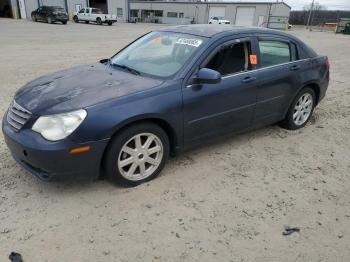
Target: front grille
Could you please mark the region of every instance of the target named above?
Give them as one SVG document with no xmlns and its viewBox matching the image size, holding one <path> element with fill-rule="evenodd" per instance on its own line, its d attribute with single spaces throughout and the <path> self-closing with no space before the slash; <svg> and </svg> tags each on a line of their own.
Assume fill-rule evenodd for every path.
<svg viewBox="0 0 350 262">
<path fill-rule="evenodd" d="M 9 124 L 15 131 L 19 131 L 27 122 L 30 118 L 32 114 L 27 110 L 18 104 L 17 104 L 15 100 L 13 100 L 13 102 L 11 104 L 7 114 L 7 120 Z"/>
</svg>

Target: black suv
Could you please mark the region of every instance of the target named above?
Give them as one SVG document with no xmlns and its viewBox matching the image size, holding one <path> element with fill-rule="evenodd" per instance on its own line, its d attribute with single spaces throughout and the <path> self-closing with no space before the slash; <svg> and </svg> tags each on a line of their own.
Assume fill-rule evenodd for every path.
<svg viewBox="0 0 350 262">
<path fill-rule="evenodd" d="M 65 9 L 61 7 L 57 6 L 42 6 L 35 10 L 31 13 L 31 17 L 34 22 L 39 21 L 45 21 L 51 24 L 54 22 L 62 22 L 62 24 L 67 24 L 68 18 L 69 20 L 68 15 Z"/>
</svg>

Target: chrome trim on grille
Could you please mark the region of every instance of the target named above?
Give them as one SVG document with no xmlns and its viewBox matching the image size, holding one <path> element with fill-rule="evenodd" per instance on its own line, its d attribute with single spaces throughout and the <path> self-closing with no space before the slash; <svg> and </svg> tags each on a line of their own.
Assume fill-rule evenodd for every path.
<svg viewBox="0 0 350 262">
<path fill-rule="evenodd" d="M 14 100 L 13 101 L 11 104 L 7 114 L 7 121 L 12 128 L 16 131 L 18 132 L 27 122 L 30 118 L 32 114 L 31 112 L 21 106 Z"/>
</svg>

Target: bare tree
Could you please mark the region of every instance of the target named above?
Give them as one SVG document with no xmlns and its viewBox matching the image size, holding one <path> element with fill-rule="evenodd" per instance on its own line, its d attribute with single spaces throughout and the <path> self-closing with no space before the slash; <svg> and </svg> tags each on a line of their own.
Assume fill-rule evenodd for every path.
<svg viewBox="0 0 350 262">
<path fill-rule="evenodd" d="M 321 5 L 319 2 L 315 2 L 313 6 L 313 11 L 326 10 L 327 10 L 327 7 L 325 5 Z M 304 5 L 303 10 L 308 11 L 310 11 L 312 4 L 310 3 L 311 4 Z"/>
</svg>

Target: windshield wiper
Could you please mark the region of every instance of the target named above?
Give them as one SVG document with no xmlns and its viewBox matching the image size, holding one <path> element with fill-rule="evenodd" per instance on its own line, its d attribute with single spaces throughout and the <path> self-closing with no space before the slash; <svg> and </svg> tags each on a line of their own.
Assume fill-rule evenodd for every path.
<svg viewBox="0 0 350 262">
<path fill-rule="evenodd" d="M 140 71 L 137 70 L 132 68 L 125 65 L 117 64 L 113 63 L 109 63 L 113 66 L 115 66 L 120 68 L 125 69 L 131 73 L 136 75 L 140 75 L 141 74 Z"/>
</svg>

